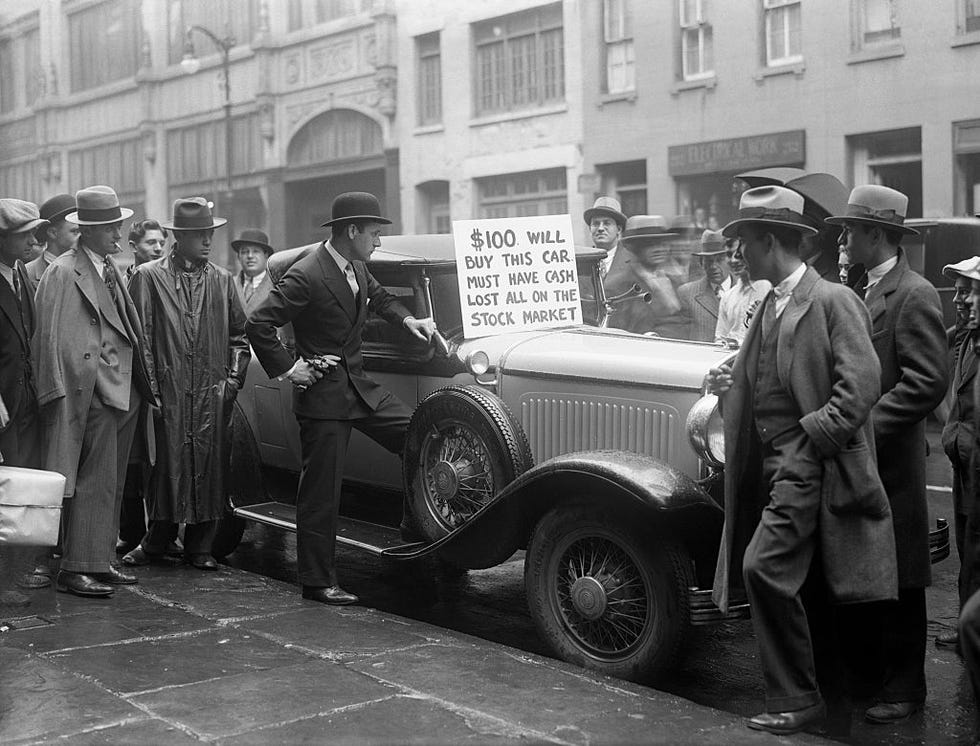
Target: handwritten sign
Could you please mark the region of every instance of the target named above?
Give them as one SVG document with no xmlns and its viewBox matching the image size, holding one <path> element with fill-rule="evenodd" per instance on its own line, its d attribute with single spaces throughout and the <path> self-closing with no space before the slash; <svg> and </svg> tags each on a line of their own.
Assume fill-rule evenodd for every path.
<svg viewBox="0 0 980 746">
<path fill-rule="evenodd" d="M 465 338 L 474 338 L 507 332 L 535 330 L 580 324 L 582 317 L 570 215 L 454 221 L 453 228 L 464 333 Z"/>
</svg>

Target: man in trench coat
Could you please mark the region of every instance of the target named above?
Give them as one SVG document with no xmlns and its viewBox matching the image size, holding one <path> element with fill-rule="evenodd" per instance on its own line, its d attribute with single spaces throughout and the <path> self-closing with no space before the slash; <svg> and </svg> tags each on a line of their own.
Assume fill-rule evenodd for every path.
<svg viewBox="0 0 980 746">
<path fill-rule="evenodd" d="M 721 610 L 727 610 L 732 589 L 744 577 L 765 679 L 766 711 L 748 721 L 750 728 L 783 734 L 796 732 L 822 720 L 826 711 L 817 684 L 811 640 L 800 591 L 813 563 L 819 563 L 831 598 L 839 604 L 888 599 L 896 596 L 896 570 L 890 508 L 877 475 L 869 413 L 877 397 L 879 368 L 873 353 L 868 315 L 851 291 L 823 280 L 800 259 L 801 235 L 813 230 L 802 219 L 803 197 L 780 186 L 752 188 L 743 194 L 738 218 L 724 228 L 724 234 L 741 239 L 740 253 L 753 279 L 767 279 L 773 286 L 753 320 L 735 363 L 710 370 L 707 381 L 710 390 L 720 395 L 726 442 L 725 519 L 712 596 Z"/>
<path fill-rule="evenodd" d="M 927 624 L 925 589 L 931 582 L 928 511 L 926 493 L 926 446 L 925 419 L 944 399 L 948 384 L 947 340 L 938 293 L 931 283 L 912 270 L 900 246 L 902 236 L 918 232 L 903 225 L 909 199 L 904 194 L 884 186 L 868 185 L 852 189 L 844 214 L 826 218 L 829 224 L 842 226 L 839 244 L 853 263 L 862 265 L 868 270 L 855 289 L 862 292 L 872 321 L 872 338 L 881 368 L 881 394 L 872 411 L 879 472 L 892 507 L 899 577 L 899 601 L 877 611 L 877 618 L 865 621 L 864 639 L 858 630 L 864 625 L 856 621 L 854 639 L 872 668 L 872 687 L 881 679 L 876 703 L 864 713 L 868 722 L 889 723 L 901 720 L 921 709 L 926 696 L 925 659 Z M 880 642 L 881 646 L 879 671 L 874 671 L 873 646 Z"/>
</svg>

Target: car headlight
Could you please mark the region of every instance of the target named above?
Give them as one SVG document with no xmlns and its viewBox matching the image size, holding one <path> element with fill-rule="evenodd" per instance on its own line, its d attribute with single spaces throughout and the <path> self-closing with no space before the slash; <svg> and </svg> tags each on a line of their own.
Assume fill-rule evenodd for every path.
<svg viewBox="0 0 980 746">
<path fill-rule="evenodd" d="M 489 357 L 486 352 L 479 350 L 474 350 L 468 354 L 465 361 L 467 368 L 472 375 L 477 376 L 483 375 L 489 370 L 490 364 Z"/>
<path fill-rule="evenodd" d="M 719 401 L 717 396 L 713 394 L 705 394 L 694 405 L 688 414 L 686 426 L 690 443 L 697 454 L 711 466 L 717 468 L 723 468 L 725 461 L 725 447 L 723 423 L 719 408 Z"/>
</svg>

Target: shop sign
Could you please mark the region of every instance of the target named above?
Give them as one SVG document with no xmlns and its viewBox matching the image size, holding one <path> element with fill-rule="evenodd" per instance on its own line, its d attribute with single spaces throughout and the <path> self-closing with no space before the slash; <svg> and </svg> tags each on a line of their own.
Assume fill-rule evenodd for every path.
<svg viewBox="0 0 980 746">
<path fill-rule="evenodd" d="M 805 161 L 805 129 L 783 132 L 674 146 L 668 148 L 669 172 L 673 177 L 700 175 L 725 172 L 734 172 L 774 166 L 787 166 L 802 165 Z"/>
</svg>

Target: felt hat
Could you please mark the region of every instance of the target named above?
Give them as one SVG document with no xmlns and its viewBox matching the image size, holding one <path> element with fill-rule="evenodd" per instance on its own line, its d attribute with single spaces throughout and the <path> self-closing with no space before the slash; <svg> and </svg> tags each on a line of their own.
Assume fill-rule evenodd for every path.
<svg viewBox="0 0 980 746">
<path fill-rule="evenodd" d="M 162 223 L 162 227 L 175 231 L 184 231 L 214 229 L 227 224 L 227 219 L 214 217 L 210 211 L 214 204 L 201 197 L 192 197 L 190 198 L 179 198 L 174 201 L 173 208 L 173 219 L 171 223 Z"/>
<path fill-rule="evenodd" d="M 725 237 L 735 236 L 740 226 L 748 224 L 762 224 L 789 228 L 808 235 L 814 235 L 819 232 L 809 225 L 803 216 L 804 198 L 801 194 L 781 186 L 762 186 L 747 190 L 741 195 L 738 216 L 723 228 L 722 233 Z"/>
<path fill-rule="evenodd" d="M 601 215 L 608 216 L 614 219 L 614 220 L 622 231 L 628 219 L 622 211 L 620 202 L 616 198 L 605 196 L 601 196 L 596 198 L 593 206 L 584 212 L 584 218 L 586 225 L 590 224 L 594 216 Z"/>
<path fill-rule="evenodd" d="M 904 225 L 908 204 L 908 197 L 899 191 L 880 185 L 863 185 L 854 188 L 850 194 L 846 208 L 843 213 L 826 218 L 827 224 L 840 225 L 845 222 L 857 222 L 869 225 L 875 225 L 909 235 L 918 235 L 918 231 Z"/>
<path fill-rule="evenodd" d="M 391 220 L 380 216 L 380 205 L 378 199 L 372 194 L 365 192 L 347 192 L 339 195 L 334 199 L 331 209 L 331 220 L 323 223 L 321 227 L 327 227 L 339 222 L 349 220 L 358 220 L 371 221 L 383 224 L 390 224 Z"/>
<path fill-rule="evenodd" d="M 621 241 L 628 243 L 645 243 L 676 238 L 679 234 L 669 231 L 666 219 L 659 215 L 636 215 L 630 217 L 626 222 L 625 227 L 621 235 Z"/>
<path fill-rule="evenodd" d="M 980 281 L 980 257 L 974 256 L 953 264 L 948 264 L 944 266 L 942 272 L 944 276 L 950 279 L 955 279 L 958 275 L 968 279 Z"/>
<path fill-rule="evenodd" d="M 63 219 L 70 213 L 77 209 L 76 198 L 70 194 L 64 193 L 53 196 L 40 205 L 39 212 L 41 218 L 53 224 Z"/>
<path fill-rule="evenodd" d="M 12 198 L 0 199 L 0 233 L 13 234 L 31 231 L 48 224 L 48 221 L 40 217 L 38 208 L 34 203 Z"/>
<path fill-rule="evenodd" d="M 75 193 L 76 210 L 67 214 L 65 220 L 74 224 L 82 226 L 114 224 L 132 216 L 134 212 L 127 208 L 122 208 L 115 192 L 110 186 L 97 185 L 84 188 Z"/>
<path fill-rule="evenodd" d="M 700 241 L 700 251 L 691 252 L 693 256 L 706 257 L 719 255 L 727 253 L 726 242 L 722 232 L 708 229 L 703 231 Z"/>
<path fill-rule="evenodd" d="M 231 246 L 233 250 L 238 251 L 246 245 L 256 245 L 263 249 L 268 256 L 272 254 L 276 251 L 269 243 L 268 235 L 263 231 L 256 229 L 243 229 L 236 240 L 231 241 Z"/>
</svg>

